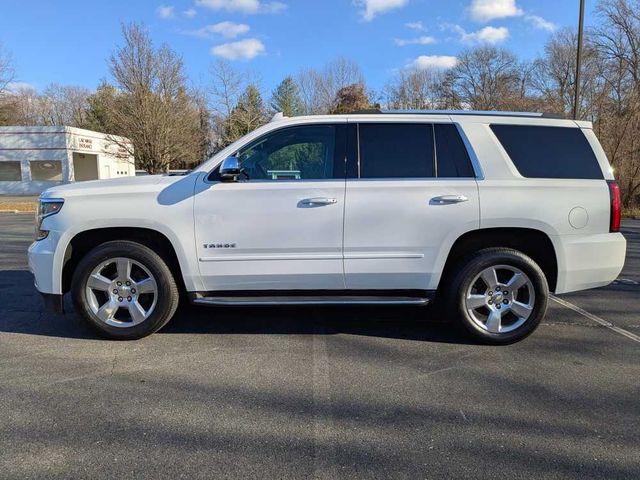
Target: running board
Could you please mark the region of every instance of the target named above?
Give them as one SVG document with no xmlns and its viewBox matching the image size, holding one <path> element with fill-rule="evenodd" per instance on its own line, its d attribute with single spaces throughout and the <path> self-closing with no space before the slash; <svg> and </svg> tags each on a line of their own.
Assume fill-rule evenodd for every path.
<svg viewBox="0 0 640 480">
<path fill-rule="evenodd" d="M 218 296 L 197 296 L 191 299 L 192 303 L 198 305 L 241 306 L 279 306 L 326 305 L 426 305 L 430 302 L 430 298 L 400 296 L 396 297 L 390 296 L 275 296 L 271 297 L 263 296 L 255 296 L 251 297 L 245 296 L 230 297 Z"/>
</svg>

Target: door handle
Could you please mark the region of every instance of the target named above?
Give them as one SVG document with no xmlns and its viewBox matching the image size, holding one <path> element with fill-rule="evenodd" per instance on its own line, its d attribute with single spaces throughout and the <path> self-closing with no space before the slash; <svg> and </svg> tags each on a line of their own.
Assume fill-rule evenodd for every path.
<svg viewBox="0 0 640 480">
<path fill-rule="evenodd" d="M 337 203 L 337 198 L 316 197 L 318 198 L 310 198 L 301 200 L 300 203 L 301 205 L 309 207 L 323 206 L 335 204 Z"/>
<path fill-rule="evenodd" d="M 430 199 L 430 205 L 443 205 L 460 203 L 468 201 L 468 197 L 464 195 L 444 195 L 442 196 L 437 196 Z"/>
</svg>

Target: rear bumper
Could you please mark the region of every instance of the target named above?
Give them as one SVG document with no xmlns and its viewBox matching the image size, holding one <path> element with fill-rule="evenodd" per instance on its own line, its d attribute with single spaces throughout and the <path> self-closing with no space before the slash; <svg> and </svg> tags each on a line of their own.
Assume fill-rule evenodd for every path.
<svg viewBox="0 0 640 480">
<path fill-rule="evenodd" d="M 558 275 L 555 293 L 565 293 L 604 286 L 609 284 L 618 277 L 624 265 L 626 250 L 626 241 L 623 235 L 618 233 L 601 234 L 584 236 L 572 235 L 553 238 L 558 259 Z"/>
</svg>

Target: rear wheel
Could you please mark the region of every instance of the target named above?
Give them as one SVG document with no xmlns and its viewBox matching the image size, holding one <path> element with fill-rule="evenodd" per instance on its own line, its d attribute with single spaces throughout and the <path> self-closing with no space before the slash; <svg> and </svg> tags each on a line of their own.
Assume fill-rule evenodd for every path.
<svg viewBox="0 0 640 480">
<path fill-rule="evenodd" d="M 177 287 L 171 272 L 161 257 L 147 247 L 135 242 L 127 241 L 116 241 L 103 244 L 95 248 L 82 259 L 74 274 L 72 285 L 72 296 L 76 310 L 86 319 L 91 326 L 104 336 L 114 339 L 138 339 L 157 331 L 169 321 L 177 308 L 179 296 Z"/>
<path fill-rule="evenodd" d="M 547 281 L 539 266 L 530 258 L 518 251 L 504 248 L 493 248 L 483 250 L 461 262 L 453 278 L 448 297 L 448 307 L 460 321 L 467 331 L 475 338 L 486 343 L 499 344 L 508 344 L 522 339 L 532 333 L 545 315 L 549 294 Z"/>
</svg>

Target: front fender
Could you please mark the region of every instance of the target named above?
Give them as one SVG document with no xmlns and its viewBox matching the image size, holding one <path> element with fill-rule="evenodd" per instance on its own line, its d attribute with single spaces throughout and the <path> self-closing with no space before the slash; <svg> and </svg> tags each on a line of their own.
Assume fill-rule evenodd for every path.
<svg viewBox="0 0 640 480">
<path fill-rule="evenodd" d="M 48 238 L 40 242 L 35 242 L 30 249 L 30 257 L 51 255 L 50 263 L 51 281 L 39 281 L 47 293 L 62 294 L 62 272 L 68 256 L 69 245 L 76 235 L 90 230 L 114 228 L 143 228 L 153 230 L 165 236 L 173 246 L 178 260 L 186 288 L 191 291 L 198 291 L 202 289 L 195 253 L 193 211 L 193 196 L 187 196 L 178 202 L 162 204 L 158 202 L 158 195 L 140 194 L 133 193 L 129 200 L 107 196 L 68 197 L 60 213 L 44 219 L 42 228 L 50 231 Z M 91 219 L 86 212 L 95 212 Z M 110 215 L 112 209 L 116 215 Z"/>
</svg>

